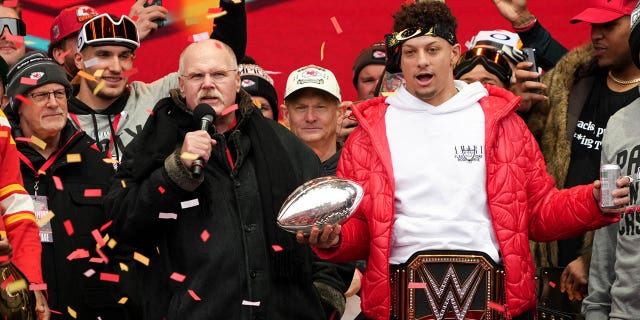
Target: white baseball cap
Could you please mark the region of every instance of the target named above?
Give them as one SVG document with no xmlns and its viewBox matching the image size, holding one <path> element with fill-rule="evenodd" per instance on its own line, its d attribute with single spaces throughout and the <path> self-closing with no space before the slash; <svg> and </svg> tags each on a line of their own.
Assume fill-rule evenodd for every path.
<svg viewBox="0 0 640 320">
<path fill-rule="evenodd" d="M 304 88 L 315 88 L 327 92 L 341 101 L 340 89 L 335 76 L 330 70 L 314 65 L 308 65 L 294 71 L 289 75 L 286 86 L 284 98 L 285 100 L 293 93 Z"/>
</svg>

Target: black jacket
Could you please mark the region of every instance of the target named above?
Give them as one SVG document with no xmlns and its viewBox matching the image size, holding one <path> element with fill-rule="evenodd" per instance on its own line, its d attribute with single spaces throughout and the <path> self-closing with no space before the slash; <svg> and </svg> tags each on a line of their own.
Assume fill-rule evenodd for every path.
<svg viewBox="0 0 640 320">
<path fill-rule="evenodd" d="M 312 269 L 312 257 L 308 246 L 297 244 L 294 235 L 279 229 L 275 223 L 276 214 L 284 199 L 295 187 L 322 173 L 321 165 L 315 154 L 284 127 L 263 117 L 246 93 L 241 91 L 238 98 L 237 125 L 229 133 L 212 135 L 218 141 L 204 170 L 203 181 L 194 178 L 180 162 L 178 153 L 185 134 L 198 128 L 199 124 L 178 100 L 170 98 L 160 100 L 142 131 L 127 148 L 116 179 L 126 181 L 126 189 L 120 182 L 114 183 L 105 203 L 114 220 L 114 226 L 120 240 L 137 247 L 151 258 L 151 264 L 145 275 L 145 319 L 297 319 L 322 319 L 326 317 L 312 282 L 324 268 Z M 229 149 L 234 165 L 230 164 L 225 147 Z M 175 214 L 174 218 L 159 218 L 166 213 Z M 175 280 L 175 275 L 185 275 L 184 280 Z"/>
<path fill-rule="evenodd" d="M 42 259 L 42 267 L 44 279 L 48 287 L 48 302 L 51 309 L 63 312 L 60 318 L 71 319 L 67 311 L 67 306 L 76 311 L 79 319 L 95 319 L 99 316 L 103 319 L 126 319 L 123 306 L 116 302 L 122 297 L 117 283 L 100 281 L 101 272 L 117 273 L 105 264 L 89 262 L 89 257 L 67 260 L 68 255 L 79 249 L 87 250 L 91 257 L 98 257 L 96 250 L 96 241 L 92 235 L 92 230 L 99 230 L 108 220 L 101 205 L 102 197 L 84 193 L 88 190 L 99 190 L 102 195 L 106 194 L 114 172 L 113 165 L 103 162 L 105 155 L 93 147 L 94 141 L 83 132 L 76 129 L 68 122 L 62 133 L 60 149 L 48 159 L 56 158 L 43 174 L 37 174 L 47 160 L 28 144 L 17 140 L 17 147 L 21 155 L 21 170 L 26 190 L 34 196 L 36 183 L 37 194 L 48 197 L 48 207 L 55 215 L 51 222 L 53 242 L 43 242 Z M 12 124 L 14 137 L 22 137 L 17 124 Z M 81 162 L 68 161 L 67 155 L 80 155 Z M 70 236 L 64 226 L 66 220 L 73 227 L 73 232 Z M 96 273 L 88 278 L 84 273 L 92 268 Z M 57 188 L 53 178 L 59 178 L 62 188 Z M 105 230 L 100 233 L 104 236 L 109 230 Z M 54 313 L 52 319 L 60 319 Z"/>
</svg>

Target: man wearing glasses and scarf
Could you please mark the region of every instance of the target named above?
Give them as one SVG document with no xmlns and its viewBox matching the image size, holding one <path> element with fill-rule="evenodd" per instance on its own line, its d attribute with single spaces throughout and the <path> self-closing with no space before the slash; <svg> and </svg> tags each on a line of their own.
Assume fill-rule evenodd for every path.
<svg viewBox="0 0 640 320">
<path fill-rule="evenodd" d="M 390 71 L 402 70 L 406 82 L 394 96 L 377 98 L 352 107 L 359 124 L 345 144 L 336 175 L 359 182 L 364 188 L 364 196 L 359 208 L 345 224 L 314 227 L 308 239 L 298 232 L 298 241 L 311 243 L 320 257 L 336 262 L 368 259 L 361 292 L 363 314 L 370 319 L 458 318 L 477 319 L 497 318 L 502 314 L 508 319 L 534 319 L 535 301 L 534 265 L 529 248 L 529 239 L 542 241 L 568 237 L 617 221 L 624 208 L 606 209 L 599 207 L 600 182 L 562 190 L 554 189 L 554 181 L 545 169 L 545 163 L 536 141 L 515 111 L 520 99 L 506 90 L 476 82 L 469 84 L 453 79 L 453 70 L 461 51 L 455 35 L 456 21 L 445 3 L 431 1 L 404 5 L 395 16 L 394 34 L 386 36 Z M 626 177 L 616 181 L 619 188 L 613 191 L 616 206 L 629 203 Z"/>
</svg>

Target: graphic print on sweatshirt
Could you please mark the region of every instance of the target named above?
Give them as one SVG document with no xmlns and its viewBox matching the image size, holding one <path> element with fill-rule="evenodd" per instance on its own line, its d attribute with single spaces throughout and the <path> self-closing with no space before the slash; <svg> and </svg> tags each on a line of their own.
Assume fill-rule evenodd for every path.
<svg viewBox="0 0 640 320">
<path fill-rule="evenodd" d="M 460 162 L 477 162 L 481 160 L 484 156 L 483 145 L 461 145 L 457 146 L 454 146 L 454 153 L 455 151 L 454 157 Z"/>
<path fill-rule="evenodd" d="M 630 205 L 626 208 L 625 212 L 621 217 L 619 224 L 619 236 L 640 236 L 640 204 L 638 201 L 638 192 L 640 188 L 640 181 L 637 180 L 640 178 L 640 145 L 637 145 L 629 150 L 627 149 L 620 151 L 616 156 L 616 161 L 623 169 L 622 175 L 630 176 L 633 180 L 630 187 Z"/>
</svg>

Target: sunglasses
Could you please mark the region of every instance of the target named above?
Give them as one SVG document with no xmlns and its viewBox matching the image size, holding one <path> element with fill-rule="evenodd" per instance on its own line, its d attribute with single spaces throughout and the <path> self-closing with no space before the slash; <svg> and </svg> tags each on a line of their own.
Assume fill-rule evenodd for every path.
<svg viewBox="0 0 640 320">
<path fill-rule="evenodd" d="M 87 21 L 83 26 L 78 37 L 78 53 L 87 45 L 107 45 L 111 44 L 124 46 L 134 50 L 138 48 L 140 44 L 137 29 L 133 20 L 126 16 L 122 15 L 118 21 L 114 21 L 109 14 L 101 14 Z"/>
<path fill-rule="evenodd" d="M 10 33 L 13 35 L 22 36 L 26 36 L 26 24 L 20 19 L 12 18 L 8 18 L 4 17 L 6 18 L 0 18 L 0 27 L 1 25 L 0 33 L 6 28 L 8 28 Z"/>
</svg>

